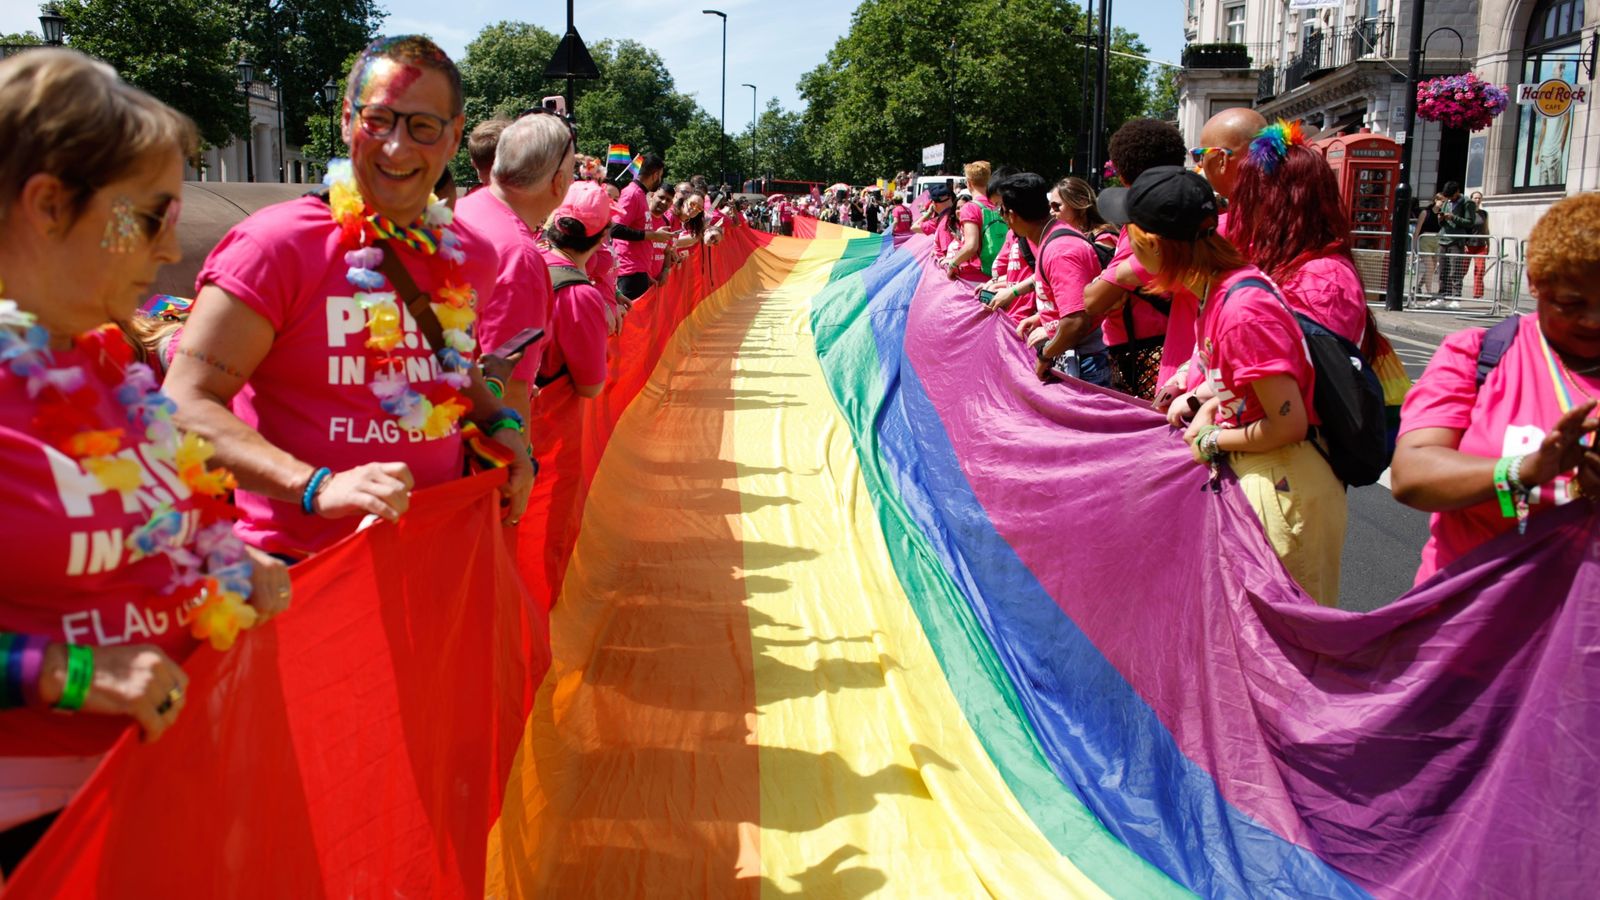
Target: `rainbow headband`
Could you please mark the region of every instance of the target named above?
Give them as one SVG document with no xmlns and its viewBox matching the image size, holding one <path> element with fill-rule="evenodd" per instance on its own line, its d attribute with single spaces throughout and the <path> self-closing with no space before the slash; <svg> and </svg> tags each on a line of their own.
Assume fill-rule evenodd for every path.
<svg viewBox="0 0 1600 900">
<path fill-rule="evenodd" d="M 1309 138 L 1300 122 L 1279 119 L 1263 128 L 1251 142 L 1248 153 L 1249 160 L 1269 175 L 1273 175 L 1287 156 L 1292 146 L 1310 146 Z"/>
</svg>

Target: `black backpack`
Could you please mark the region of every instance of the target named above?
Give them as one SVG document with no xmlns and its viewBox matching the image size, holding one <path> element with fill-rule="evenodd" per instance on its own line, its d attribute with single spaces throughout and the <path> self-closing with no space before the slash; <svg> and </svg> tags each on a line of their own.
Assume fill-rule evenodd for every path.
<svg viewBox="0 0 1600 900">
<path fill-rule="evenodd" d="M 1488 376 L 1498 365 L 1504 354 L 1514 341 L 1520 326 L 1520 314 L 1512 315 L 1487 329 L 1478 354 L 1476 366 L 1476 386 L 1481 389 Z"/>
<path fill-rule="evenodd" d="M 1229 289 L 1222 300 L 1241 287 L 1249 285 L 1272 293 L 1296 319 L 1306 344 L 1315 374 L 1313 405 L 1322 424 L 1309 430 L 1308 437 L 1328 462 L 1334 473 L 1348 486 L 1373 485 L 1390 465 L 1392 450 L 1389 444 L 1383 392 L 1377 377 L 1357 345 L 1300 312 L 1289 309 L 1275 287 L 1261 278 L 1243 278 Z M 1319 436 L 1326 445 L 1325 451 L 1316 440 Z"/>
<path fill-rule="evenodd" d="M 1095 241 L 1070 226 L 1063 225 L 1049 233 L 1041 243 L 1039 253 L 1041 257 L 1045 247 L 1059 237 L 1070 235 L 1082 240 L 1089 244 L 1094 252 L 1102 272 L 1114 257 L 1115 248 Z"/>
</svg>

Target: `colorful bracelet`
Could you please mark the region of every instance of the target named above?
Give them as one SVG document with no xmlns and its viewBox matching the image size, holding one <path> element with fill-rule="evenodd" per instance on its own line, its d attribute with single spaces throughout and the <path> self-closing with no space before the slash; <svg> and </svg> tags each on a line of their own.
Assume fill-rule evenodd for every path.
<svg viewBox="0 0 1600 900">
<path fill-rule="evenodd" d="M 1508 458 L 1509 462 L 1506 473 L 1506 479 L 1513 501 L 1514 513 L 1518 521 L 1518 534 L 1525 534 L 1530 509 L 1531 491 L 1521 481 L 1520 468 L 1526 454 Z"/>
<path fill-rule="evenodd" d="M 1511 518 L 1515 516 L 1515 505 L 1512 497 L 1509 472 L 1515 457 L 1503 457 L 1496 463 L 1493 473 L 1493 482 L 1501 513 L 1504 518 Z"/>
<path fill-rule="evenodd" d="M 1203 463 L 1212 463 L 1218 454 L 1217 438 L 1221 430 L 1219 426 L 1213 424 L 1204 426 L 1199 429 L 1191 445 L 1197 458 Z"/>
<path fill-rule="evenodd" d="M 492 437 L 500 431 L 510 428 L 522 433 L 526 432 L 526 425 L 520 414 L 507 406 L 497 411 L 491 423 L 482 429 L 486 435 Z"/>
<path fill-rule="evenodd" d="M 22 650 L 21 679 L 24 701 L 27 705 L 37 707 L 43 705 L 38 690 L 42 672 L 45 652 L 51 641 L 43 636 L 34 635 L 25 638 L 26 643 Z"/>
<path fill-rule="evenodd" d="M 92 682 L 94 670 L 93 649 L 87 646 L 67 645 L 67 674 L 61 696 L 54 708 L 66 712 L 74 712 L 81 709 L 86 699 Z"/>
<path fill-rule="evenodd" d="M 315 509 L 314 505 L 318 490 L 321 486 L 332 474 L 331 469 L 322 466 L 316 470 L 308 481 L 301 498 L 301 509 L 305 515 L 315 515 Z"/>
<path fill-rule="evenodd" d="M 499 378 L 485 375 L 484 380 L 487 389 L 498 399 L 503 399 L 505 390 L 505 385 Z"/>
</svg>

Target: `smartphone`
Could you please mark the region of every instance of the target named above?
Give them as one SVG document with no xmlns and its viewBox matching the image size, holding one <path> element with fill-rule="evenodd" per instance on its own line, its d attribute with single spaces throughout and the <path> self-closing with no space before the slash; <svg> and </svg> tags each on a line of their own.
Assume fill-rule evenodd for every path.
<svg viewBox="0 0 1600 900">
<path fill-rule="evenodd" d="M 977 298 L 983 305 L 991 305 L 997 292 L 988 290 L 984 290 L 977 293 Z"/>
<path fill-rule="evenodd" d="M 546 109 L 551 111 L 563 117 L 567 115 L 567 110 L 565 97 L 561 95 L 544 96 L 541 101 L 541 105 Z"/>
<path fill-rule="evenodd" d="M 527 347 L 545 336 L 542 328 L 533 327 L 525 329 L 517 334 L 494 350 L 492 355 L 505 359 L 511 359 L 521 354 Z"/>
</svg>

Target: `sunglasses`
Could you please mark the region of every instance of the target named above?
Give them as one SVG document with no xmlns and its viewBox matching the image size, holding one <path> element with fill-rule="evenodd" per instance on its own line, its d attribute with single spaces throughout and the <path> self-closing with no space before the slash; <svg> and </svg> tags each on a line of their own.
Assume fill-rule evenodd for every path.
<svg viewBox="0 0 1600 900">
<path fill-rule="evenodd" d="M 1230 157 L 1234 154 L 1231 149 L 1222 147 L 1197 147 L 1189 149 L 1188 153 L 1196 163 L 1202 162 L 1207 155 L 1212 152 L 1218 152 Z"/>
<path fill-rule="evenodd" d="M 181 199 L 171 196 L 154 210 L 144 210 L 136 207 L 131 210 L 146 240 L 153 243 L 176 228 L 181 210 Z"/>
<path fill-rule="evenodd" d="M 556 117 L 565 125 L 569 133 L 569 142 L 572 150 L 576 155 L 577 149 L 577 139 L 575 127 L 569 118 L 543 106 L 526 108 L 516 116 L 517 120 L 534 115 L 547 115 Z"/>
<path fill-rule="evenodd" d="M 404 120 L 407 134 L 418 145 L 435 145 L 445 134 L 449 120 L 433 114 L 423 112 L 401 113 L 387 106 L 355 104 L 353 108 L 364 131 L 374 137 L 386 137 L 393 133 L 399 123 Z"/>
</svg>

